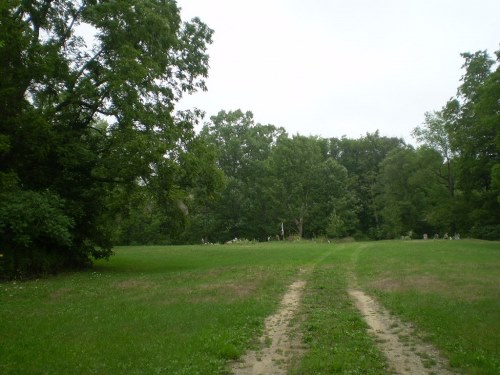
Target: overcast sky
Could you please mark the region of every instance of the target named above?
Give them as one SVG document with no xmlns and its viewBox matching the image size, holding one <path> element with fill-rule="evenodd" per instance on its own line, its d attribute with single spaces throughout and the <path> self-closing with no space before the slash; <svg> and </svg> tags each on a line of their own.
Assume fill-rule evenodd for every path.
<svg viewBox="0 0 500 375">
<path fill-rule="evenodd" d="M 181 109 L 195 107 L 205 110 L 208 118 L 219 111 L 240 109 L 253 111 L 256 122 L 282 126 L 291 134 L 357 138 L 379 128 L 381 135 L 402 137 L 411 142 L 410 130 L 422 124 L 425 111 L 438 110 L 455 94 L 462 74 L 460 53 L 487 49 L 491 55 L 500 48 L 500 1 L 493 0 L 213 0 L 177 0 L 184 21 L 197 16 L 215 31 L 212 44 L 209 48 L 210 64 L 208 91 L 185 98 L 180 104 Z"/>
</svg>

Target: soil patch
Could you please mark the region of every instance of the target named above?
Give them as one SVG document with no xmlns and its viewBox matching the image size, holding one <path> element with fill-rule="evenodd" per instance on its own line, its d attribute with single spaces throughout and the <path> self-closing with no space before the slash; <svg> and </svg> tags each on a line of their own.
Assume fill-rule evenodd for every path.
<svg viewBox="0 0 500 375">
<path fill-rule="evenodd" d="M 396 279 L 389 277 L 376 280 L 371 282 L 369 286 L 383 291 L 395 292 L 401 291 L 416 290 L 445 292 L 449 289 L 446 283 L 443 282 L 434 277 L 426 276 L 415 276 L 411 277 L 406 277 L 403 279 Z"/>
<path fill-rule="evenodd" d="M 72 289 L 67 287 L 63 287 L 51 293 L 50 296 L 52 300 L 57 300 L 71 293 L 72 291 Z"/>
<path fill-rule="evenodd" d="M 374 335 L 381 351 L 386 355 L 390 369 L 397 374 L 410 374 L 414 375 L 427 374 L 437 374 L 448 375 L 455 374 L 447 368 L 447 362 L 432 345 L 422 342 L 415 334 L 413 329 L 409 324 L 405 324 L 395 317 L 391 315 L 372 298 L 360 290 L 349 290 L 349 293 L 355 302 L 357 307 L 363 315 L 370 328 L 370 333 Z"/>
<path fill-rule="evenodd" d="M 255 293 L 258 287 L 258 280 L 244 282 L 230 281 L 221 283 L 203 284 L 193 288 L 186 293 L 191 296 L 188 300 L 192 303 L 202 303 L 220 301 L 234 301 L 250 297 Z"/>
<path fill-rule="evenodd" d="M 279 310 L 276 314 L 268 317 L 265 322 L 265 331 L 263 336 L 259 340 L 259 350 L 247 352 L 240 360 L 232 366 L 231 370 L 234 375 L 243 375 L 272 374 L 277 375 L 286 374 L 292 359 L 300 355 L 303 350 L 301 343 L 301 338 L 291 324 L 292 320 L 298 309 L 302 293 L 306 284 L 305 281 L 299 280 L 290 285 L 287 292 L 282 299 Z M 292 333 L 296 333 L 295 337 Z"/>
<path fill-rule="evenodd" d="M 151 289 L 157 286 L 155 283 L 149 281 L 134 279 L 128 279 L 130 280 L 125 280 L 113 283 L 114 287 L 120 290 L 146 290 Z"/>
<path fill-rule="evenodd" d="M 480 283 L 486 279 L 478 280 L 478 283 L 474 283 L 471 279 L 461 290 L 450 286 L 451 282 L 455 287 L 462 280 L 450 280 L 444 281 L 432 276 L 424 275 L 419 276 L 409 276 L 397 279 L 390 276 L 381 277 L 369 283 L 368 287 L 387 292 L 404 292 L 416 290 L 425 293 L 438 293 L 455 299 L 459 299 L 470 302 L 477 301 L 485 298 L 482 294 L 484 289 Z"/>
</svg>

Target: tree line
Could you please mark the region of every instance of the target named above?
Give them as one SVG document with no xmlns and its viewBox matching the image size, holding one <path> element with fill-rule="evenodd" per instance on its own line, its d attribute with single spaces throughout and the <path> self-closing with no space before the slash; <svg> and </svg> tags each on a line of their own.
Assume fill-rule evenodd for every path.
<svg viewBox="0 0 500 375">
<path fill-rule="evenodd" d="M 487 239 L 500 239 L 500 71 L 497 63 L 485 51 L 464 54 L 464 74 L 456 95 L 439 110 L 425 114 L 425 122 L 413 131 L 420 147 L 416 148 L 401 139 L 382 136 L 377 132 L 355 139 L 290 136 L 283 128 L 255 123 L 251 112 L 222 111 L 208 120 L 198 134 L 193 127 L 203 121 L 201 110 L 179 112 L 174 109 L 182 95 L 204 90 L 208 69 L 207 45 L 211 43 L 213 31 L 197 18 L 183 23 L 175 1 L 133 0 L 117 2 L 9 1 L 0 5 L 0 266 L 1 277 L 23 277 L 90 265 L 93 259 L 110 257 L 113 245 L 221 242 L 237 238 L 262 241 L 280 238 L 333 238 L 382 239 L 450 233 Z M 91 28 L 95 33 L 91 42 L 76 32 L 81 25 Z"/>
<path fill-rule="evenodd" d="M 155 207 L 146 193 L 148 187 L 142 187 L 143 207 L 133 210 L 133 222 L 123 221 L 122 233 L 127 234 L 117 239 L 119 243 L 180 243 L 223 242 L 236 238 L 261 241 L 283 238 L 282 229 L 286 238 L 335 238 L 350 237 L 375 240 L 406 237 L 415 238 L 440 238 L 458 235 L 491 240 L 500 240 L 500 67 L 500 51 L 496 53 L 497 65 L 485 50 L 474 53 L 464 53 L 464 73 L 456 94 L 440 110 L 426 113 L 424 123 L 411 133 L 420 146 L 415 147 L 398 138 L 381 136 L 378 131 L 356 139 L 290 136 L 283 128 L 255 123 L 252 112 L 221 111 L 206 122 L 197 137 L 217 164 L 216 184 L 208 199 L 199 200 L 195 191 L 183 200 L 186 210 L 173 221 L 162 212 L 161 205 Z M 148 219 L 168 228 L 183 222 L 181 230 L 154 231 L 148 240 L 143 235 Z"/>
</svg>

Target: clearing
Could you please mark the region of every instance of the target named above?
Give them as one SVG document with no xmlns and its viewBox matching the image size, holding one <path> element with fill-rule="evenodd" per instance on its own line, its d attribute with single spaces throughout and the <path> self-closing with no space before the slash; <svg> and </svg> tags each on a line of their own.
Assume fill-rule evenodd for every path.
<svg viewBox="0 0 500 375">
<path fill-rule="evenodd" d="M 8 375 L 50 373 L 56 375 L 71 373 L 99 374 L 142 373 L 178 375 L 235 373 L 240 374 L 328 374 L 332 373 L 377 375 L 390 373 L 443 374 L 457 373 L 495 375 L 500 374 L 500 242 L 463 240 L 459 241 L 387 241 L 338 244 L 302 242 L 259 243 L 250 245 L 120 247 L 109 261 L 99 261 L 88 271 L 63 274 L 35 280 L 0 283 L 0 373 Z M 447 360 L 443 360 L 436 350 L 420 341 L 432 344 Z"/>
</svg>

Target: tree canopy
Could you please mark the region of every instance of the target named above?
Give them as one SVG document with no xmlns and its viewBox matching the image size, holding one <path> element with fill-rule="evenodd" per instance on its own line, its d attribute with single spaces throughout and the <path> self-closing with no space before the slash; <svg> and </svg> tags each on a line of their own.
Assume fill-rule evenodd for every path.
<svg viewBox="0 0 500 375">
<path fill-rule="evenodd" d="M 182 23 L 176 1 L 75 1 L 7 1 L 0 6 L 0 33 L 2 41 L 0 55 L 0 165 L 0 232 L 3 270 L 17 276 L 88 264 L 91 257 L 106 257 L 111 255 L 113 216 L 110 212 L 113 199 L 138 186 L 161 185 L 164 197 L 178 195 L 196 176 L 184 167 L 195 140 L 193 125 L 200 113 L 194 112 L 175 113 L 174 106 L 183 94 L 205 89 L 208 66 L 207 44 L 211 42 L 212 31 L 198 19 Z M 78 32 L 83 28 L 93 31 L 93 38 L 85 38 Z M 184 181 L 179 181 L 181 169 Z"/>
</svg>

